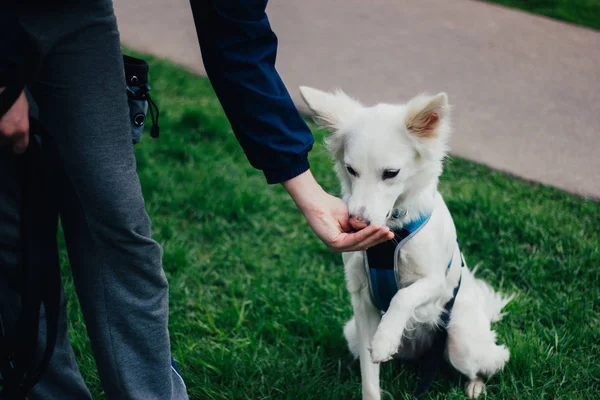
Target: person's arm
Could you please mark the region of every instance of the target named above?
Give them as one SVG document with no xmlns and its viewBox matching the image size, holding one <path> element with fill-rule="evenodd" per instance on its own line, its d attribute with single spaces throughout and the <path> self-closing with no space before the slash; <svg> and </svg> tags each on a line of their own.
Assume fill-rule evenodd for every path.
<svg viewBox="0 0 600 400">
<path fill-rule="evenodd" d="M 268 183 L 279 183 L 292 178 L 309 169 L 307 156 L 313 144 L 313 136 L 297 110 L 275 68 L 275 61 L 277 49 L 277 39 L 271 28 L 265 12 L 266 0 L 191 0 L 191 4 L 204 63 L 209 78 L 237 137 L 251 165 L 263 171 Z"/>
<path fill-rule="evenodd" d="M 312 134 L 296 108 L 275 67 L 277 39 L 270 26 L 265 10 L 267 0 L 191 0 L 191 4 L 204 63 L 208 76 L 238 139 L 248 159 L 253 166 L 263 171 L 268 183 L 282 183 L 313 230 L 332 251 L 355 251 L 367 248 L 394 236 L 387 227 L 365 226 L 358 223 L 350 224 L 347 207 L 343 201 L 325 192 L 313 177 L 309 170 L 308 155 L 314 141 Z"/>
<path fill-rule="evenodd" d="M 24 152 L 28 146 L 29 134 L 28 105 L 23 89 L 24 83 L 23 72 L 24 36 L 15 12 L 7 4 L 0 6 L 0 145 L 11 145 L 14 152 L 19 154 Z"/>
</svg>

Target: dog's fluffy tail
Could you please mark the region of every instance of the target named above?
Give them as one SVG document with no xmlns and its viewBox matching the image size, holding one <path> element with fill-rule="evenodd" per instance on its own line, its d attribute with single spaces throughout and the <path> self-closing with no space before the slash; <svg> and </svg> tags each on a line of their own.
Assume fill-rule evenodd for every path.
<svg viewBox="0 0 600 400">
<path fill-rule="evenodd" d="M 356 360 L 359 356 L 359 342 L 357 329 L 355 319 L 353 316 L 344 326 L 344 335 L 347 341 L 350 352 L 351 352 Z"/>
<path fill-rule="evenodd" d="M 506 313 L 502 313 L 502 309 L 514 298 L 514 294 L 509 296 L 503 294 L 495 291 L 488 283 L 480 279 L 474 277 L 477 267 L 472 272 L 474 280 L 484 302 L 484 311 L 491 322 L 499 321 Z"/>
</svg>

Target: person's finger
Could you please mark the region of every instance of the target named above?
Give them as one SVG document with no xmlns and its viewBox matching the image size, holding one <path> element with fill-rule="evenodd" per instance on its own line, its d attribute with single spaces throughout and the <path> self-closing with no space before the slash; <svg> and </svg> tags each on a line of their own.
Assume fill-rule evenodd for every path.
<svg viewBox="0 0 600 400">
<path fill-rule="evenodd" d="M 330 245 L 331 250 L 335 252 L 342 252 L 362 250 L 369 246 L 373 246 L 384 241 L 391 239 L 393 235 L 387 227 L 369 226 L 355 233 L 342 233 L 335 242 Z"/>
<path fill-rule="evenodd" d="M 349 219 L 349 223 L 352 227 L 353 229 L 357 231 L 363 229 L 368 225 L 366 222 L 362 221 L 359 220 L 353 217 Z"/>
<path fill-rule="evenodd" d="M 13 152 L 16 154 L 23 154 L 26 150 L 29 144 L 28 135 L 23 135 L 13 146 Z"/>
<path fill-rule="evenodd" d="M 371 247 L 376 246 L 381 243 L 386 242 L 393 239 L 394 238 L 394 234 L 395 233 L 391 232 L 384 231 L 380 236 L 374 237 L 370 240 L 365 242 L 366 243 L 360 243 L 359 246 L 363 247 L 364 245 L 364 250 L 366 250 Z"/>
<path fill-rule="evenodd" d="M 369 248 L 386 241 L 390 240 L 394 237 L 393 233 L 386 229 L 382 229 L 371 235 L 362 241 L 353 246 L 345 251 L 359 251 L 366 250 Z"/>
<path fill-rule="evenodd" d="M 337 220 L 338 222 L 343 233 L 344 232 L 350 232 L 354 229 L 353 228 L 349 221 L 348 216 L 347 214 L 345 217 L 346 218 L 338 219 Z"/>
<path fill-rule="evenodd" d="M 29 142 L 29 124 L 26 119 L 19 128 L 19 133 L 13 137 L 14 142 L 13 147 L 13 152 L 17 154 L 21 154 L 25 152 L 28 146 Z"/>
<path fill-rule="evenodd" d="M 345 249 L 350 248 L 361 242 L 370 236 L 378 231 L 378 227 L 374 226 L 370 226 L 355 233 L 347 233 L 343 232 L 338 235 L 328 246 L 334 251 L 340 252 L 341 251 L 345 251 Z"/>
</svg>

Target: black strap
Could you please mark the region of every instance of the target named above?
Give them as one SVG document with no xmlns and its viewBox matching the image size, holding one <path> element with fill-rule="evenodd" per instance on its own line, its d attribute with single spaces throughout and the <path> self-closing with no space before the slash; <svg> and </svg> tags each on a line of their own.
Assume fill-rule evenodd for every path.
<svg viewBox="0 0 600 400">
<path fill-rule="evenodd" d="M 151 137 L 155 139 L 159 137 L 160 133 L 160 129 L 158 124 L 160 112 L 156 104 L 152 99 L 149 92 L 147 92 L 146 95 L 153 125 L 151 129 Z"/>
<path fill-rule="evenodd" d="M 28 392 L 39 380 L 49 363 L 54 350 L 57 336 L 61 286 L 60 271 L 56 241 L 57 223 L 56 203 L 49 188 L 50 183 L 49 162 L 36 139 L 32 134 L 30 144 L 24 155 L 20 158 L 23 183 L 21 218 L 22 251 L 23 255 L 21 270 L 21 309 L 14 328 L 4 336 L 0 342 L 0 384 L 2 388 L 0 399 L 25 399 Z M 42 303 L 46 314 L 46 346 L 42 355 L 38 351 L 39 318 Z M 40 132 L 41 128 L 35 119 L 30 121 L 31 132 Z"/>
</svg>

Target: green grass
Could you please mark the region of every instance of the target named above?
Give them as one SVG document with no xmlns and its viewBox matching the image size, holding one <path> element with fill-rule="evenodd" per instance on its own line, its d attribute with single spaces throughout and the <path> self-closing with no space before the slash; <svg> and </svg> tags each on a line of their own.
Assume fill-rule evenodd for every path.
<svg viewBox="0 0 600 400">
<path fill-rule="evenodd" d="M 600 30 L 600 0 L 484 0 L 523 10 L 579 25 L 588 27 Z"/>
<path fill-rule="evenodd" d="M 249 166 L 229 127 L 208 81 L 163 61 L 152 59 L 153 94 L 161 108 L 162 137 L 155 141 L 146 136 L 135 152 L 155 238 L 164 246 L 164 266 L 170 282 L 170 324 L 173 352 L 179 363 L 193 399 L 351 399 L 360 397 L 360 373 L 351 362 L 342 335 L 342 326 L 352 313 L 345 288 L 340 255 L 331 255 L 315 237 L 281 186 L 267 186 L 262 175 Z M 464 251 L 471 266 L 481 262 L 479 274 L 497 288 L 517 295 L 504 321 L 496 326 L 500 340 L 509 346 L 513 355 L 504 372 L 488 382 L 487 399 L 593 399 L 600 391 L 600 323 L 599 319 L 600 207 L 598 203 L 508 176 L 458 158 L 450 158 L 441 182 L 441 190 L 454 216 Z M 71 280 L 67 280 L 72 338 L 81 370 L 95 397 L 103 398 Z M 409 398 L 416 386 L 414 367 L 385 364 L 382 368 L 382 387 L 396 398 Z M 316 147 L 310 155 L 314 173 L 327 190 L 337 193 L 337 182 L 322 144 L 325 131 L 315 129 Z M 432 399 L 463 399 L 463 378 L 447 370 L 434 385 Z"/>
</svg>

